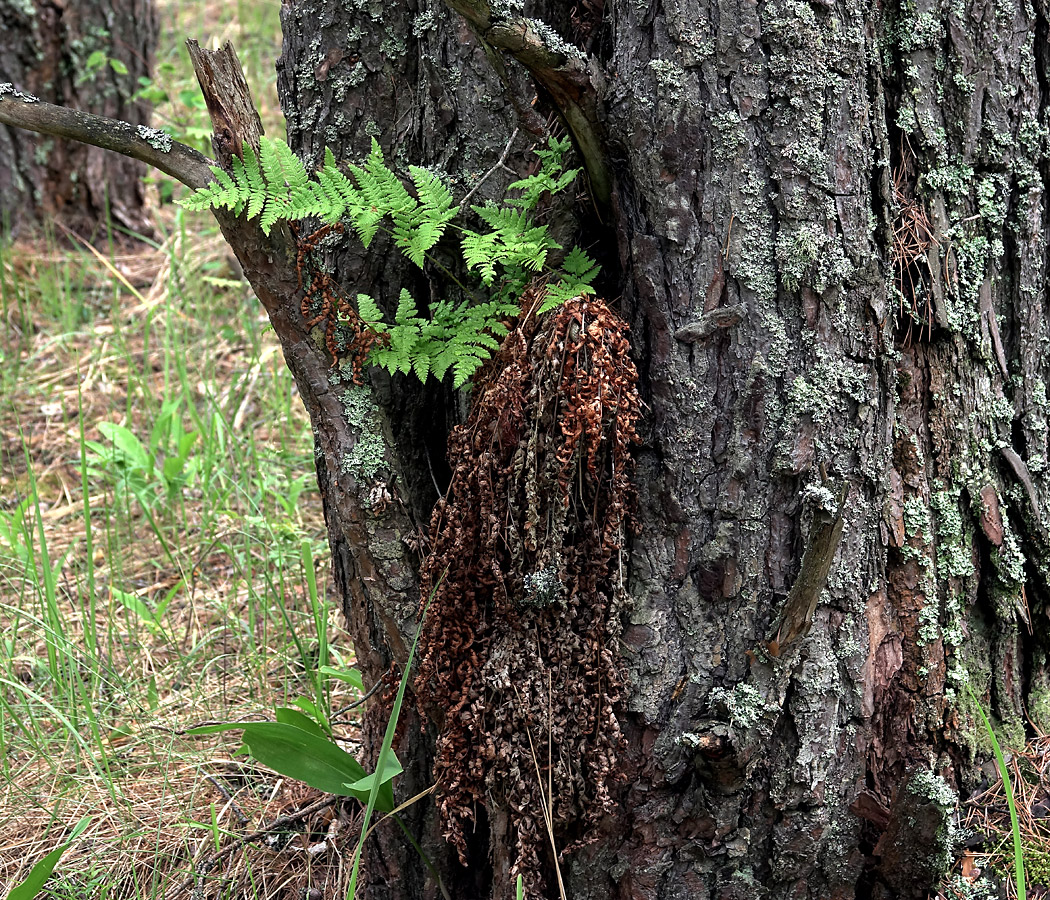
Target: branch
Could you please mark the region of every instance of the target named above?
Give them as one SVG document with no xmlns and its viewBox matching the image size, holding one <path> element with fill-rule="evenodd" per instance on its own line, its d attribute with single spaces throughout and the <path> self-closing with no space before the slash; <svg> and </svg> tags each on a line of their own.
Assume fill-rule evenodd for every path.
<svg viewBox="0 0 1050 900">
<path fill-rule="evenodd" d="M 190 147 L 174 140 L 164 132 L 144 126 L 135 126 L 122 121 L 50 104 L 16 89 L 11 83 L 0 83 L 0 123 L 44 134 L 77 140 L 139 160 L 168 174 L 192 188 L 201 188 L 214 179 L 209 167 L 212 163 L 207 157 Z"/>
<path fill-rule="evenodd" d="M 602 130 L 598 116 L 597 91 L 587 59 L 579 49 L 564 40 L 544 22 L 510 12 L 495 14 L 487 0 L 445 0 L 446 4 L 466 20 L 486 45 L 509 53 L 529 70 L 538 84 L 549 93 L 572 133 L 584 162 L 594 198 L 599 207 L 607 209 L 611 203 L 612 179 L 604 149 Z"/>
<path fill-rule="evenodd" d="M 767 649 L 773 657 L 783 655 L 785 649 L 809 631 L 820 596 L 827 582 L 828 577 L 844 527 L 843 510 L 846 497 L 847 485 L 843 486 L 834 509 L 821 505 L 814 509 L 812 526 L 798 576 L 790 592 L 780 617 L 779 625 L 774 637 L 768 642 Z"/>
</svg>

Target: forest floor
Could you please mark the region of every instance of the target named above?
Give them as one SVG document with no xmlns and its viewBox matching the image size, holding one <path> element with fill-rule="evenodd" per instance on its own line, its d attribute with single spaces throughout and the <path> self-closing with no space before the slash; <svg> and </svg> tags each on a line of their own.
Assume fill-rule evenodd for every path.
<svg viewBox="0 0 1050 900">
<path fill-rule="evenodd" d="M 209 215 L 185 213 L 169 202 L 173 184 L 157 181 L 153 234 L 149 241 L 132 241 L 101 226 L 93 247 L 58 228 L 0 246 L 0 894 L 15 884 L 83 818 L 88 825 L 40 896 L 69 899 L 341 896 L 355 837 L 329 805 L 300 820 L 295 815 L 324 796 L 237 755 L 237 732 L 196 738 L 181 733 L 198 723 L 272 719 L 275 706 L 303 705 L 329 715 L 358 697 L 353 687 L 318 674 L 321 665 L 350 668 L 353 656 L 325 594 L 328 550 L 316 487 L 310 427 L 272 330 Z M 241 55 L 270 133 L 283 134 L 272 64 L 281 50 L 277 3 L 195 4 L 168 0 L 159 4 L 164 33 L 153 87 L 160 97 L 155 122 L 206 151 L 207 118 L 182 40 L 193 36 L 209 47 L 231 38 Z M 284 816 L 294 820 L 245 844 L 243 838 Z M 352 749 L 357 726 L 352 718 L 336 730 Z"/>
</svg>

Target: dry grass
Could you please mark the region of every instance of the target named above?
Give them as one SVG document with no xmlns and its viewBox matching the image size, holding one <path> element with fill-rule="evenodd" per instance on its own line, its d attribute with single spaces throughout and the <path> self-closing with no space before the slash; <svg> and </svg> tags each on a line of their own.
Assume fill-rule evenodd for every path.
<svg viewBox="0 0 1050 900">
<path fill-rule="evenodd" d="M 327 548 L 314 481 L 310 427 L 269 326 L 208 217 L 184 218 L 165 205 L 155 211 L 159 244 L 112 245 L 96 255 L 60 231 L 0 247 L 0 765 L 0 891 L 13 885 L 85 815 L 91 822 L 41 896 L 55 898 L 337 897 L 357 835 L 346 809 L 239 756 L 233 735 L 190 738 L 181 732 L 204 722 L 272 718 L 273 708 L 303 697 L 336 710 L 357 696 L 339 682 L 318 687 L 318 664 L 351 664 L 352 654 L 323 598 L 311 593 L 304 566 L 314 565 L 324 586 Z M 180 38 L 192 35 L 211 45 L 231 38 L 242 55 L 270 133 L 280 133 L 272 64 L 279 50 L 275 3 L 208 4 L 183 11 L 171 0 L 160 5 L 169 28 L 159 60 L 170 65 L 157 81 L 172 98 L 158 116 L 192 132 L 206 125 L 203 113 L 184 103 L 181 92 L 192 84 Z M 106 422 L 137 438 L 148 458 L 137 470 L 113 447 Z M 318 659 L 321 627 L 335 648 L 329 660 Z M 186 438 L 185 470 L 168 474 Z M 349 724 L 340 736 L 351 749 L 357 730 Z"/>
<path fill-rule="evenodd" d="M 228 265 L 221 240 L 187 231 L 175 233 L 163 247 L 116 254 L 109 261 L 138 291 L 125 288 L 106 265 L 58 239 L 21 244 L 4 252 L 3 279 L 17 300 L 4 308 L 2 343 L 6 358 L 14 357 L 0 405 L 0 511 L 10 520 L 19 503 L 30 497 L 22 548 L 30 545 L 31 561 L 19 561 L 12 543 L 0 540 L 0 629 L 10 660 L 0 671 L 4 702 L 0 732 L 4 763 L 0 805 L 0 885 L 12 885 L 84 815 L 92 822 L 45 897 L 301 896 L 305 887 L 329 896 L 343 876 L 343 854 L 355 837 L 344 812 L 328 807 L 296 824 L 277 849 L 261 839 L 242 851 L 238 838 L 317 800 L 316 792 L 229 758 L 237 744 L 229 738 L 189 739 L 178 732 L 201 721 L 259 718 L 298 695 L 313 696 L 307 669 L 316 665 L 316 628 L 298 550 L 304 538 L 317 558 L 323 555 L 323 526 L 315 496 L 289 512 L 274 501 L 294 478 L 312 479 L 309 427 L 272 336 Z M 84 504 L 81 438 L 104 442 L 99 423 L 119 421 L 146 443 L 163 399 L 180 398 L 187 418 L 224 423 L 197 441 L 211 476 L 186 485 L 171 508 L 158 503 L 151 525 L 141 503 L 99 472 L 90 471 Z M 163 619 L 151 626 L 119 596 L 134 596 L 152 611 L 167 601 Z M 82 304 L 73 330 L 59 321 L 73 299 Z M 45 565 L 54 567 L 53 597 L 42 583 Z M 49 305 L 40 286 L 62 293 L 62 304 Z M 330 635 L 340 647 L 337 626 L 329 622 Z M 336 706 L 349 698 L 333 691 Z"/>
<path fill-rule="evenodd" d="M 1026 893 L 1029 900 L 1045 900 L 1050 897 L 1050 736 L 1042 735 L 1030 741 L 1024 750 L 1012 752 L 1008 763 L 1023 847 L 1026 876 Z M 991 872 L 996 881 L 1004 885 L 1006 897 L 1012 900 L 1017 896 L 1013 879 L 1014 853 L 1010 814 L 1002 780 L 996 770 L 991 776 L 987 787 L 964 803 L 966 832 L 984 838 L 978 849 L 966 851 L 959 863 L 959 878 L 965 882 L 977 882 L 983 870 Z M 947 899 L 964 896 L 957 890 L 944 892 Z"/>
</svg>

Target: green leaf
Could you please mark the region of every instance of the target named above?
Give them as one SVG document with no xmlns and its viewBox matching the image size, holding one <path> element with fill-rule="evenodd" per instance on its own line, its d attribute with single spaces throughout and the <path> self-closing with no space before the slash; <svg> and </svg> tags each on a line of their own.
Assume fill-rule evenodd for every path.
<svg viewBox="0 0 1050 900">
<path fill-rule="evenodd" d="M 252 723 L 243 727 L 243 743 L 255 759 L 282 774 L 329 793 L 346 796 L 354 794 L 344 786 L 366 776 L 364 769 L 354 757 L 328 739 L 290 724 L 276 723 Z"/>
<path fill-rule="evenodd" d="M 118 74 L 125 75 L 128 73 L 128 68 L 123 62 L 117 59 L 110 59 L 109 64 L 112 70 Z"/>
<path fill-rule="evenodd" d="M 573 276 L 580 281 L 590 284 L 600 271 L 599 266 L 584 252 L 578 246 L 574 246 L 564 259 L 562 263 L 562 269 L 568 274 Z"/>
<path fill-rule="evenodd" d="M 274 709 L 277 723 L 291 725 L 325 740 L 330 742 L 330 737 L 318 723 L 300 710 L 287 707 L 278 707 Z"/>
<path fill-rule="evenodd" d="M 421 353 L 412 360 L 412 368 L 414 373 L 420 382 L 426 382 L 430 371 L 430 358 L 422 353 Z"/>
<path fill-rule="evenodd" d="M 345 669 L 338 669 L 328 665 L 319 667 L 318 672 L 323 675 L 342 681 L 354 687 L 363 694 L 365 691 L 363 680 L 360 671 L 355 668 Z"/>
<path fill-rule="evenodd" d="M 417 308 L 414 300 L 411 295 L 406 289 L 402 288 L 400 292 L 399 301 L 395 317 L 395 322 L 399 323 L 403 323 L 413 320 L 417 315 Z"/>
<path fill-rule="evenodd" d="M 153 611 L 137 596 L 111 586 L 110 591 L 113 598 L 119 602 L 126 608 L 135 613 L 153 634 L 163 635 L 163 628 L 157 619 Z"/>
<path fill-rule="evenodd" d="M 84 817 L 74 826 L 67 841 L 50 852 L 42 859 L 34 865 L 26 879 L 20 884 L 14 887 L 7 895 L 7 900 L 33 900 L 43 887 L 67 849 L 77 840 L 87 827 L 89 823 L 89 817 Z"/>
<path fill-rule="evenodd" d="M 302 782 L 325 792 L 342 796 L 352 796 L 364 802 L 368 799 L 373 782 L 367 782 L 367 788 L 359 789 L 353 786 L 369 777 L 361 764 L 352 756 L 327 738 L 287 722 L 256 722 L 252 723 L 227 723 L 190 729 L 187 734 L 197 736 L 233 730 L 243 730 L 243 745 L 254 759 L 285 776 Z M 392 789 L 380 792 L 381 803 L 376 807 L 388 812 L 393 808 Z M 390 766 L 391 778 L 401 771 L 400 762 Z M 290 718 L 294 710 L 288 710 L 281 715 Z"/>
<path fill-rule="evenodd" d="M 358 294 L 357 299 L 358 313 L 361 319 L 371 328 L 377 332 L 382 333 L 388 330 L 388 326 L 383 321 L 382 313 L 379 309 L 375 300 L 368 295 L 364 294 Z"/>
<path fill-rule="evenodd" d="M 107 422 L 101 422 L 98 427 L 101 434 L 109 440 L 128 462 L 140 468 L 147 469 L 152 469 L 151 456 L 137 437 L 126 427 L 115 423 Z"/>
</svg>

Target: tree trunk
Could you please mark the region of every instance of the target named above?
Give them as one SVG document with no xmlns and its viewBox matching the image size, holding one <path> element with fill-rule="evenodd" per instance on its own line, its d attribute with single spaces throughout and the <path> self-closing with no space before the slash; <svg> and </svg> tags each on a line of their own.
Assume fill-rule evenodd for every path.
<svg viewBox="0 0 1050 900">
<path fill-rule="evenodd" d="M 0 80 L 47 101 L 145 126 L 149 125 L 150 105 L 130 98 L 139 88 L 138 78 L 150 76 L 158 30 L 151 0 L 85 0 L 0 0 Z M 95 233 L 108 214 L 120 225 L 137 233 L 150 233 L 144 212 L 145 192 L 142 179 L 146 169 L 138 162 L 89 146 L 60 139 L 39 140 L 12 128 L 0 126 L 0 218 L 12 231 L 29 222 L 58 221 L 84 235 Z"/>
<path fill-rule="evenodd" d="M 578 208 L 631 332 L 647 410 L 637 461 L 637 529 L 629 551 L 629 617 L 618 648 L 628 690 L 617 716 L 624 734 L 617 805 L 566 863 L 571 898 L 922 897 L 952 863 L 956 803 L 974 784 L 983 750 L 970 689 L 1018 745 L 1027 714 L 1038 727 L 1050 727 L 1045 628 L 1048 581 L 1047 488 L 1047 18 L 1045 4 L 720 2 L 532 4 L 524 21 L 513 4 L 430 4 L 286 2 L 279 86 L 293 148 L 316 163 L 326 143 L 341 157 L 360 157 L 375 134 L 393 159 L 443 169 L 462 193 L 496 162 L 515 128 L 508 165 L 523 172 L 536 125 L 559 110 L 583 151 L 593 195 Z M 418 607 L 414 540 L 449 472 L 442 445 L 460 407 L 451 392 L 374 376 L 371 393 L 351 388 L 334 415 L 317 405 L 341 389 L 322 382 L 304 393 L 318 432 L 318 468 L 333 547 L 335 578 L 365 671 L 374 679 L 403 657 Z M 498 826 L 508 813 L 494 801 L 477 811 L 465 870 L 445 853 L 440 866 L 461 896 L 511 897 L 515 835 Z M 438 297 L 448 286 L 382 249 L 365 254 L 346 241 L 326 261 L 350 294 L 361 285 L 392 306 L 402 285 Z M 394 837 L 371 857 L 371 897 L 421 897 L 422 868 Z M 427 780 L 433 738 L 412 721 L 402 732 L 419 786 Z M 481 191 L 497 197 L 512 176 L 498 171 Z M 556 72 L 535 47 L 562 55 Z"/>
</svg>

